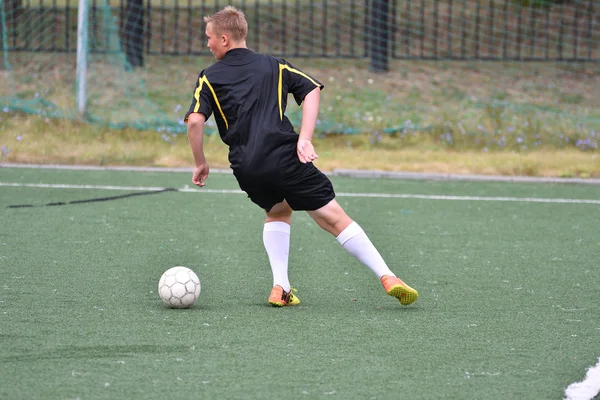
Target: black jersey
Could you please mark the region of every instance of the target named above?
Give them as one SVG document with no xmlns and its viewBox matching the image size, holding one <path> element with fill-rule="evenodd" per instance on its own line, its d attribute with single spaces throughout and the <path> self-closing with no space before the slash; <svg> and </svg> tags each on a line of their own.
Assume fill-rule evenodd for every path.
<svg viewBox="0 0 600 400">
<path fill-rule="evenodd" d="M 186 123 L 190 113 L 203 113 L 207 119 L 213 114 L 222 140 L 229 146 L 229 160 L 233 169 L 260 169 L 270 165 L 270 168 L 277 168 L 277 159 L 292 151 L 294 156 L 298 137 L 291 123 L 285 115 L 288 94 L 292 94 L 299 106 L 306 95 L 317 87 L 324 88 L 320 82 L 283 60 L 242 48 L 229 50 L 222 59 L 201 72 L 198 78 L 189 110 L 185 117 Z"/>
</svg>

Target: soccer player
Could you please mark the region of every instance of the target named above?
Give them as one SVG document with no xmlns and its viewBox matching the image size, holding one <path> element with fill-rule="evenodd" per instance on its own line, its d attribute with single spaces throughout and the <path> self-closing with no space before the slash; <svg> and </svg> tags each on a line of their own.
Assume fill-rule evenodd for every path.
<svg viewBox="0 0 600 400">
<path fill-rule="evenodd" d="M 292 291 L 288 276 L 288 261 L 290 242 L 290 231 L 293 210 L 304 210 L 325 230 L 336 237 L 341 246 L 368 267 L 380 280 L 387 294 L 397 298 L 404 306 L 412 303 L 418 298 L 418 292 L 396 277 L 360 226 L 348 216 L 335 199 L 335 192 L 329 179 L 312 164 L 318 157 L 311 141 L 317 120 L 322 84 L 284 60 L 251 51 L 245 46 L 248 27 L 244 14 L 234 7 L 229 6 L 204 19 L 208 47 L 218 61 L 201 72 L 196 82 L 191 105 L 184 119 L 195 164 L 191 182 L 202 188 L 209 174 L 209 167 L 203 151 L 203 127 L 207 119 L 213 114 L 221 138 L 229 147 L 229 162 L 240 187 L 254 203 L 266 211 L 266 218 L 263 230 L 263 240 L 273 274 L 273 287 L 267 302 L 278 307 L 299 304 L 300 300 Z M 292 94 L 296 102 L 302 106 L 301 130 L 297 134 L 285 114 L 288 94 Z"/>
</svg>

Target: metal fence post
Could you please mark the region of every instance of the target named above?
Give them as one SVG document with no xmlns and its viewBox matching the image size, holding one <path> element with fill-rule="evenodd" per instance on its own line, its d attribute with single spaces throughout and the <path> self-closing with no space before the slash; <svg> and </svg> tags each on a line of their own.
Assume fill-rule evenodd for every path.
<svg viewBox="0 0 600 400">
<path fill-rule="evenodd" d="M 144 7 L 143 0 L 127 0 L 127 4 L 125 14 L 126 14 L 123 34 L 125 50 L 129 64 L 133 67 L 144 66 Z"/>
<path fill-rule="evenodd" d="M 389 0 L 371 0 L 370 18 L 369 21 L 370 26 L 369 28 L 371 44 L 370 49 L 370 70 L 373 72 L 389 72 L 389 56 L 388 51 L 390 39 L 389 12 Z"/>
</svg>

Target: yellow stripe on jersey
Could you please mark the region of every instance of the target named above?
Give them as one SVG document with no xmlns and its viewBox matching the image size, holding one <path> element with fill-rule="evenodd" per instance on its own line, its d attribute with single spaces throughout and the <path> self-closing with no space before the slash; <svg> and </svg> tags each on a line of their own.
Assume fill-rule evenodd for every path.
<svg viewBox="0 0 600 400">
<path fill-rule="evenodd" d="M 199 82 L 195 92 L 194 94 L 195 104 L 194 109 L 194 113 L 196 113 L 199 111 L 200 105 L 200 93 L 203 85 L 204 77 L 200 78 L 199 77 Z"/>
<path fill-rule="evenodd" d="M 196 101 L 194 108 L 194 112 L 198 112 L 200 105 L 200 93 L 204 82 L 211 92 L 213 96 L 216 105 L 225 124 L 228 130 L 228 122 L 221 107 L 220 103 L 212 86 L 207 79 L 206 76 L 202 76 L 199 80 L 199 84 L 194 94 L 194 97 Z"/>
<path fill-rule="evenodd" d="M 293 73 L 295 73 L 304 77 L 310 81 L 318 87 L 321 86 L 316 81 L 309 76 L 302 72 L 296 69 L 292 68 L 287 65 L 283 64 L 279 64 L 279 68 L 278 91 L 278 101 L 280 117 L 281 121 L 283 118 L 282 100 L 283 90 L 283 70 L 287 70 Z"/>
</svg>

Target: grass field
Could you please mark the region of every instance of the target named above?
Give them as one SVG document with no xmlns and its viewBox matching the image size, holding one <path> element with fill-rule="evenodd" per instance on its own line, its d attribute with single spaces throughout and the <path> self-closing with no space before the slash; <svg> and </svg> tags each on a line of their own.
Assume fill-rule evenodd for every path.
<svg viewBox="0 0 600 400">
<path fill-rule="evenodd" d="M 342 205 L 363 226 L 396 273 L 419 290 L 420 299 L 406 308 L 385 294 L 375 278 L 304 214 L 297 214 L 292 232 L 291 279 L 303 303 L 295 308 L 273 309 L 266 302 L 272 280 L 261 238 L 263 213 L 238 192 L 232 175 L 212 174 L 205 190 L 186 190 L 191 175 L 186 173 L 0 168 L 0 266 L 3 278 L 0 291 L 0 399 L 135 399 L 186 398 L 259 399 L 279 397 L 321 399 L 388 399 L 405 397 L 415 399 L 562 399 L 565 386 L 581 380 L 600 354 L 600 308 L 597 298 L 600 203 L 600 187 L 586 185 L 511 184 L 332 178 Z M 160 273 L 175 264 L 194 268 L 203 283 L 199 302 L 189 310 L 167 310 L 155 292 Z M 132 193 L 142 194 L 160 187 L 177 187 L 180 191 L 107 199 Z M 106 201 L 68 203 L 102 198 Z"/>
</svg>

